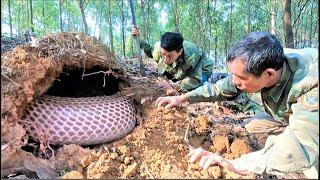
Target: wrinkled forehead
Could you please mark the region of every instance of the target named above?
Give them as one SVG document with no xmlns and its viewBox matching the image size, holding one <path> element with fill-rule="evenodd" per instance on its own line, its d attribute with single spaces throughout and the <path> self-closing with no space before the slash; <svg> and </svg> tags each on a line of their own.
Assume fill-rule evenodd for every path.
<svg viewBox="0 0 320 180">
<path fill-rule="evenodd" d="M 245 67 L 245 61 L 243 59 L 239 58 L 235 58 L 233 61 L 227 62 L 227 66 L 228 70 L 232 73 L 237 73 L 246 74 Z"/>
</svg>

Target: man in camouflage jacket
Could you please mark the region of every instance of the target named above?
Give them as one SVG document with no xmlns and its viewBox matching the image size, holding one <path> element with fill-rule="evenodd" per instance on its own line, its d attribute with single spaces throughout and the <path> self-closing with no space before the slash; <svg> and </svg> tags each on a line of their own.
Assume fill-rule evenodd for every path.
<svg viewBox="0 0 320 180">
<path fill-rule="evenodd" d="M 319 98 L 318 79 L 318 50 L 311 48 L 298 50 L 290 49 L 283 49 L 278 39 L 272 34 L 261 32 L 254 32 L 249 34 L 243 39 L 236 43 L 233 48 L 229 51 L 227 58 L 227 64 L 231 75 L 228 77 L 219 81 L 215 84 L 207 84 L 196 89 L 181 96 L 161 97 L 156 101 L 158 106 L 165 105 L 166 109 L 177 106 L 186 101 L 194 102 L 201 101 L 212 101 L 231 100 L 238 96 L 241 92 L 254 93 L 260 93 L 265 112 L 263 116 L 260 115 L 248 121 L 245 127 L 249 133 L 269 132 L 271 134 L 266 141 L 264 148 L 258 151 L 243 155 L 239 158 L 234 160 L 227 160 L 218 155 L 204 150 L 200 148 L 193 150 L 189 153 L 191 163 L 201 158 L 200 167 L 207 168 L 212 164 L 219 164 L 231 170 L 240 174 L 255 173 L 261 174 L 265 172 L 278 175 L 283 175 L 292 172 L 303 172 L 308 178 L 316 178 L 318 173 L 319 145 L 319 119 L 318 102 Z"/>
<path fill-rule="evenodd" d="M 156 61 L 158 65 L 157 69 L 160 74 L 165 76 L 174 82 L 172 85 L 176 88 L 186 90 L 191 90 L 196 88 L 200 86 L 203 82 L 207 80 L 211 74 L 213 69 L 213 60 L 207 57 L 205 53 L 195 44 L 187 41 L 183 41 L 183 36 L 179 33 L 171 32 L 167 32 L 162 35 L 161 41 L 155 43 L 154 48 L 146 42 L 141 39 L 140 46 L 144 51 L 146 55 Z M 134 27 L 132 31 L 132 35 L 139 35 L 138 29 Z M 168 84 L 163 84 L 163 87 L 168 87 Z"/>
</svg>

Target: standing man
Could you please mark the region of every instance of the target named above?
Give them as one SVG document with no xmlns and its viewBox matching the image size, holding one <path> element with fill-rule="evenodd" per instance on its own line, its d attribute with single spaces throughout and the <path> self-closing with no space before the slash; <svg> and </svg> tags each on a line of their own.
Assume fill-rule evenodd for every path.
<svg viewBox="0 0 320 180">
<path fill-rule="evenodd" d="M 308 48 L 299 50 L 289 49 L 284 50 L 279 41 L 274 35 L 264 32 L 253 32 L 246 36 L 232 47 L 227 56 L 227 65 L 231 75 L 215 84 L 207 84 L 181 96 L 163 97 L 158 98 L 156 102 L 158 106 L 165 105 L 166 109 L 177 106 L 186 101 L 194 102 L 199 101 L 217 101 L 234 99 L 242 92 L 253 93 L 257 92 L 261 94 L 262 101 L 265 111 L 265 115 L 260 115 L 248 121 L 245 127 L 249 133 L 267 132 L 270 134 L 263 149 L 255 152 L 244 155 L 237 159 L 231 160 L 225 159 L 218 155 L 199 148 L 192 150 L 189 154 L 191 163 L 200 159 L 200 167 L 207 168 L 212 164 L 218 164 L 240 174 L 255 173 L 261 174 L 264 172 L 271 174 L 283 174 L 293 172 L 303 172 L 309 178 L 317 178 L 318 174 L 319 144 L 319 118 L 318 57 L 318 53 L 317 49 Z"/>
<path fill-rule="evenodd" d="M 142 40 L 140 42 L 140 46 L 144 51 L 146 55 L 156 61 L 158 65 L 158 72 L 174 82 L 171 86 L 166 80 L 158 85 L 163 88 L 168 88 L 172 86 L 176 88 L 185 90 L 187 91 L 192 90 L 198 87 L 208 80 L 208 79 L 212 73 L 213 67 L 213 60 L 207 57 L 205 53 L 195 44 L 191 42 L 185 41 L 180 33 L 174 32 L 165 32 L 161 37 L 160 42 L 155 43 L 154 47 L 150 46 L 149 44 Z M 134 36 L 139 35 L 139 30 L 135 27 L 132 28 L 132 33 Z"/>
</svg>

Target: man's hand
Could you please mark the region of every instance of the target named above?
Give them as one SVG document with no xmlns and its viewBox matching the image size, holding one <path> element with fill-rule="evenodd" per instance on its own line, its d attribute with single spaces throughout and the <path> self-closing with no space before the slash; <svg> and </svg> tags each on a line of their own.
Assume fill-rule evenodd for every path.
<svg viewBox="0 0 320 180">
<path fill-rule="evenodd" d="M 185 99 L 183 95 L 181 96 L 175 96 L 163 97 L 159 97 L 156 101 L 156 106 L 160 107 L 161 106 L 165 106 L 165 110 L 168 110 L 173 107 L 180 106 L 185 100 L 186 102 L 186 97 Z"/>
<path fill-rule="evenodd" d="M 212 165 L 216 164 L 220 165 L 223 159 L 220 155 L 212 153 L 201 148 L 198 148 L 191 150 L 189 154 L 187 155 L 191 158 L 188 160 L 192 163 L 200 159 L 199 166 L 204 169 L 206 169 Z"/>
<path fill-rule="evenodd" d="M 135 36 L 139 36 L 139 31 L 137 27 L 133 26 L 132 27 L 132 35 Z"/>
<path fill-rule="evenodd" d="M 237 173 L 241 175 L 247 175 L 250 173 L 242 163 L 242 166 L 237 165 L 236 167 L 235 162 L 230 161 L 217 154 L 207 151 L 201 148 L 195 148 L 197 149 L 192 149 L 188 155 L 190 157 L 189 161 L 192 163 L 200 159 L 199 166 L 204 169 L 206 169 L 210 167 L 212 165 L 219 165 L 224 167 L 228 169 L 233 172 Z"/>
</svg>

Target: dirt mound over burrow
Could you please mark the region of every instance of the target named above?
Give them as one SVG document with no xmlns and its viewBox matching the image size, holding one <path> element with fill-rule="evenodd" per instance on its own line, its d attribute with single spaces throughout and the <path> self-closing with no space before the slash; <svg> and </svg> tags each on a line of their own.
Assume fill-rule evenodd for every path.
<svg viewBox="0 0 320 180">
<path fill-rule="evenodd" d="M 27 105 L 36 97 L 44 95 L 55 82 L 60 81 L 59 76 L 67 71 L 76 70 L 82 72 L 82 79 L 96 73 L 102 74 L 104 78 L 113 77 L 123 79 L 124 70 L 116 60 L 115 56 L 103 45 L 93 38 L 80 33 L 59 33 L 55 34 L 50 34 L 43 38 L 33 42 L 18 46 L 12 51 L 1 54 L 1 138 L 2 147 L 11 147 L 2 149 L 1 156 L 4 157 L 11 153 L 6 153 L 10 149 L 15 151 L 25 144 L 25 130 L 17 123 L 21 117 Z M 99 70 L 98 72 L 92 72 L 92 69 Z M 1 161 L 1 166 L 7 162 Z"/>
</svg>

